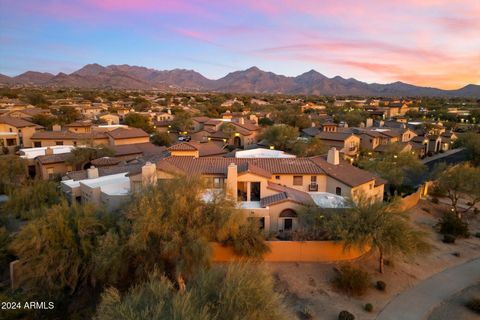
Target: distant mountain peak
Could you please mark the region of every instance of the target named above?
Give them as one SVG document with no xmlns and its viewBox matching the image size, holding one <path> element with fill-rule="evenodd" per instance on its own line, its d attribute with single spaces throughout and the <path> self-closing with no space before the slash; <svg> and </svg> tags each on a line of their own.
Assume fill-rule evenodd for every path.
<svg viewBox="0 0 480 320">
<path fill-rule="evenodd" d="M 323 95 L 388 96 L 413 96 L 475 97 L 480 98 L 480 85 L 470 84 L 456 90 L 444 90 L 433 88 L 416 86 L 399 81 L 387 84 L 367 83 L 351 78 L 346 79 L 340 76 L 329 78 L 313 69 L 295 77 L 284 76 L 261 70 L 258 66 L 253 66 L 245 70 L 231 72 L 218 80 L 210 80 L 194 70 L 183 69 L 163 70 L 157 70 L 140 66 L 131 66 L 127 64 L 103 66 L 97 63 L 88 64 L 69 75 L 61 72 L 56 75 L 32 71 L 28 71 L 15 77 L 0 75 L 0 84 L 29 85 L 36 85 L 54 87 L 89 88 L 140 89 L 188 90 L 251 93 L 279 93 L 290 94 Z"/>
</svg>

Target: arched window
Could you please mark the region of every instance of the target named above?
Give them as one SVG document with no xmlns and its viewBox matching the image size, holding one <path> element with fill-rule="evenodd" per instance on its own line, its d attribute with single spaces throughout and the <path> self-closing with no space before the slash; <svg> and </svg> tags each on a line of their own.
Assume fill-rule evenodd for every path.
<svg viewBox="0 0 480 320">
<path fill-rule="evenodd" d="M 336 195 L 342 195 L 342 192 L 341 187 L 336 187 Z"/>
<path fill-rule="evenodd" d="M 281 218 L 288 218 L 286 217 L 292 218 L 296 218 L 297 216 L 297 215 L 295 211 L 291 209 L 286 209 L 282 211 L 279 216 Z"/>
</svg>

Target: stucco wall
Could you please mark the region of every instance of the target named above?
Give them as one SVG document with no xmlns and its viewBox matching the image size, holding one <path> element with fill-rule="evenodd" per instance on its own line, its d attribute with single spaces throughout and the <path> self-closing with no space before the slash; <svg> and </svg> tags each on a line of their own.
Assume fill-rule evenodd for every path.
<svg viewBox="0 0 480 320">
<path fill-rule="evenodd" d="M 325 262 L 346 261 L 358 258 L 368 251 L 368 247 L 363 250 L 353 249 L 344 252 L 342 242 L 326 241 L 307 241 L 303 242 L 295 241 L 266 241 L 272 251 L 264 255 L 263 259 L 267 262 Z M 233 249 L 222 245 L 218 243 L 211 243 L 212 251 L 212 261 L 217 262 L 223 262 L 234 261 L 241 258 L 234 254 Z"/>
</svg>

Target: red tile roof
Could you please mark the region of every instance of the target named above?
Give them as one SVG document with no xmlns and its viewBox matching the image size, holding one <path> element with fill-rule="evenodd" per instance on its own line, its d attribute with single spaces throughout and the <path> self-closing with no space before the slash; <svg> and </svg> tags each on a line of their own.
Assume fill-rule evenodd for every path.
<svg viewBox="0 0 480 320">
<path fill-rule="evenodd" d="M 24 119 L 12 117 L 11 117 L 4 116 L 0 117 L 0 124 L 6 124 L 17 128 L 30 127 L 37 127 L 44 128 L 36 124 L 25 120 Z"/>
<path fill-rule="evenodd" d="M 45 131 L 41 132 L 35 132 L 30 139 L 35 140 L 84 140 L 86 141 L 90 139 L 105 139 L 108 137 L 102 132 L 82 133 L 78 133 L 67 131 Z"/>
<path fill-rule="evenodd" d="M 351 187 L 354 187 L 374 180 L 378 180 L 380 178 L 374 174 L 356 167 L 350 164 L 346 161 L 341 160 L 339 164 L 335 165 L 330 163 L 326 160 L 325 156 L 317 156 L 310 159 L 323 169 L 326 174 L 331 177 Z"/>
<path fill-rule="evenodd" d="M 111 131 L 106 132 L 106 134 L 114 139 L 125 139 L 134 138 L 149 137 L 148 132 L 147 134 L 144 130 L 137 128 L 118 128 Z"/>
</svg>

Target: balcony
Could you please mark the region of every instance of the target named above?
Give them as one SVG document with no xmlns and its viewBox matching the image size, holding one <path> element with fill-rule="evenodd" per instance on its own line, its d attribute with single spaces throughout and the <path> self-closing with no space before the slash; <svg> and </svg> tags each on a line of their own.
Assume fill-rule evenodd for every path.
<svg viewBox="0 0 480 320">
<path fill-rule="evenodd" d="M 318 190 L 318 184 L 316 183 L 311 183 L 310 185 L 309 183 L 308 190 L 311 192 L 317 192 Z"/>
</svg>

